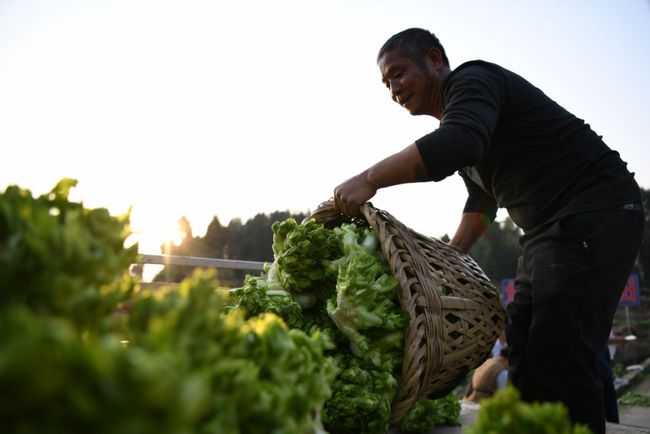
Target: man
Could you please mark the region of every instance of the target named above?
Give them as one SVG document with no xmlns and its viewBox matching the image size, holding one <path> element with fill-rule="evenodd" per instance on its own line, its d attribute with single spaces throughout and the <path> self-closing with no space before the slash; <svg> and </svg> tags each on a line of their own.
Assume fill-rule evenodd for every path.
<svg viewBox="0 0 650 434">
<path fill-rule="evenodd" d="M 508 374 L 508 362 L 509 348 L 506 346 L 501 348 L 499 353 L 488 359 L 475 369 L 472 376 L 463 400 L 473 402 L 479 402 L 483 399 L 491 397 L 499 390 L 503 389 L 507 386 Z"/>
<path fill-rule="evenodd" d="M 588 424 L 595 434 L 606 432 L 602 387 L 597 368 L 597 358 L 606 342 L 617 305 L 640 244 L 644 221 L 639 187 L 617 152 L 611 150 L 593 130 L 520 76 L 497 65 L 481 61 L 468 62 L 451 71 L 445 51 L 436 36 L 423 29 L 409 29 L 392 36 L 379 51 L 378 62 L 382 78 L 393 99 L 413 115 L 430 115 L 441 121 L 438 129 L 339 185 L 334 192 L 334 206 L 344 214 L 358 215 L 360 206 L 382 188 L 405 183 L 441 180 L 458 171 L 469 191 L 460 224 L 450 243 L 466 253 L 495 218 L 497 207 L 506 208 L 513 221 L 524 231 L 516 282 L 516 295 L 508 307 L 507 340 L 511 348 L 509 377 L 526 401 L 561 401 L 567 405 L 573 421 Z M 414 198 L 414 203 L 427 200 Z"/>
</svg>

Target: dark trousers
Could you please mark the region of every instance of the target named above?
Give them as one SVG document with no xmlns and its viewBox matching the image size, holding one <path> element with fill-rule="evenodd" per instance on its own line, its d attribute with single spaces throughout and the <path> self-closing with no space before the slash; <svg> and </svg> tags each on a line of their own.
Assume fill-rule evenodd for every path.
<svg viewBox="0 0 650 434">
<path fill-rule="evenodd" d="M 519 261 L 514 299 L 507 307 L 509 318 L 506 338 L 511 349 L 509 377 L 525 401 L 559 401 L 567 405 L 572 422 L 586 424 L 596 434 L 605 433 L 605 409 L 602 383 L 597 366 L 598 359 L 607 341 L 617 304 L 630 273 L 641 242 L 644 222 L 643 211 L 612 209 L 571 215 L 530 232 L 522 237 L 523 254 Z"/>
</svg>

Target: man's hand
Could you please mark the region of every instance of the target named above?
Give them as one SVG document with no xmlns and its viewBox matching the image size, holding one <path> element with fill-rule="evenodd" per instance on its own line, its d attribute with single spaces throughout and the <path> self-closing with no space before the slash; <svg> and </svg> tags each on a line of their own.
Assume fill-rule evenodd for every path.
<svg viewBox="0 0 650 434">
<path fill-rule="evenodd" d="M 365 171 L 344 182 L 335 188 L 334 193 L 334 207 L 340 212 L 347 215 L 357 215 L 361 214 L 360 208 L 364 203 L 375 195 L 377 191 L 377 187 L 372 184 L 367 178 L 367 172 Z"/>
<path fill-rule="evenodd" d="M 464 253 L 467 253 L 476 242 L 486 231 L 491 222 L 487 216 L 479 212 L 468 212 L 462 214 L 461 222 L 455 234 L 449 243 L 452 246 L 458 249 Z"/>
</svg>

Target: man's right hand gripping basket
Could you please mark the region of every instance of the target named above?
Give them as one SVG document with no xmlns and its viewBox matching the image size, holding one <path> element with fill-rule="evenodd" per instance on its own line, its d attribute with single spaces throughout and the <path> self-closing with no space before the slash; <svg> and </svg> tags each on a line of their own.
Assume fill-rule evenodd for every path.
<svg viewBox="0 0 650 434">
<path fill-rule="evenodd" d="M 367 203 L 362 206 L 363 217 L 344 216 L 334 209 L 332 202 L 328 201 L 321 204 L 309 217 L 329 227 L 351 222 L 370 226 L 378 238 L 384 255 L 393 274 L 399 282 L 398 296 L 401 307 L 410 315 L 410 323 L 406 330 L 403 363 L 397 393 L 392 405 L 391 421 L 396 422 L 421 398 L 435 399 L 446 395 L 461 383 L 469 372 L 483 362 L 489 355 L 498 336 L 505 327 L 506 315 L 501 305 L 497 290 L 472 258 L 440 240 L 422 235 L 408 228 L 388 213 L 378 209 Z"/>
</svg>

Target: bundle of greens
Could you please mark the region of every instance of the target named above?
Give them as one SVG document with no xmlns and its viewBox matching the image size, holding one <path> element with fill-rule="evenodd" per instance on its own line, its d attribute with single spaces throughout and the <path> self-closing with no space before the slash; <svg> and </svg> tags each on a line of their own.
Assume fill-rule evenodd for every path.
<svg viewBox="0 0 650 434">
<path fill-rule="evenodd" d="M 427 433 L 431 431 L 431 427 L 444 425 L 451 426 L 458 425 L 461 408 L 460 400 L 452 393 L 444 397 L 436 400 L 428 399 L 423 399 L 417 402 L 403 418 L 399 422 L 399 428 L 401 433 L 406 434 L 414 434 Z"/>
<path fill-rule="evenodd" d="M 18 304 L 47 315 L 64 316 L 81 328 L 93 328 L 98 326 L 97 321 L 102 319 L 115 308 L 116 304 L 128 299 L 130 293 L 119 281 L 125 270 L 134 262 L 137 252 L 137 245 L 125 249 L 124 244 L 129 232 L 129 214 L 114 218 L 104 208 L 88 209 L 81 204 L 68 201 L 69 190 L 76 185 L 76 180 L 62 179 L 50 193 L 34 198 L 30 191 L 14 186 L 8 187 L 0 197 L 0 308 Z"/>
<path fill-rule="evenodd" d="M 322 417 L 325 428 L 332 433 L 386 433 L 389 427 L 388 420 L 391 410 L 391 403 L 397 387 L 396 378 L 389 372 L 377 368 L 352 354 L 339 354 L 334 357 L 340 372 L 332 384 L 332 397 L 325 402 Z"/>
<path fill-rule="evenodd" d="M 274 253 L 274 273 L 282 286 L 293 294 L 309 293 L 325 299 L 331 296 L 331 290 L 336 278 L 336 271 L 326 266 L 328 262 L 340 256 L 341 243 L 332 231 L 327 230 L 312 220 L 299 225 L 292 217 L 282 222 L 275 222 L 272 226 L 274 240 L 272 248 Z"/>
<path fill-rule="evenodd" d="M 389 354 L 390 350 L 401 350 L 402 344 L 395 336 L 401 336 L 404 328 L 408 325 L 409 317 L 397 304 L 397 292 L 398 282 L 391 273 L 385 260 L 377 249 L 377 240 L 373 232 L 368 228 L 358 228 L 353 224 L 344 224 L 334 230 L 342 242 L 344 256 L 330 263 L 329 267 L 337 269 L 336 298 L 327 299 L 326 309 L 331 319 L 350 341 L 353 353 L 359 357 L 368 357 L 378 366 L 382 364 L 381 356 Z M 377 346 L 369 343 L 369 336 L 364 336 L 363 331 L 382 330 L 382 335 L 373 340 L 384 343 L 395 343 L 394 347 L 382 345 L 382 351 L 377 352 Z M 395 330 L 400 331 L 391 339 L 386 340 L 384 335 Z M 387 370 L 392 371 L 396 366 L 390 365 Z"/>
<path fill-rule="evenodd" d="M 491 398 L 482 401 L 475 424 L 463 432 L 467 434 L 489 434 L 493 433 L 508 434 L 528 433 L 533 434 L 588 434 L 592 432 L 584 425 L 578 425 L 572 426 L 568 414 L 567 408 L 562 403 L 527 403 L 522 401 L 518 392 L 512 385 L 499 391 Z"/>
<path fill-rule="evenodd" d="M 161 434 L 190 433 L 191 419 L 186 409 L 192 406 L 190 389 L 194 386 L 190 379 L 178 374 L 178 364 L 171 358 L 152 351 L 124 347 L 118 335 L 106 334 L 100 336 L 92 334 L 81 337 L 78 329 L 67 319 L 43 315 L 24 306 L 15 305 L 0 312 L 0 391 L 0 415 L 4 432 L 19 433 L 47 433 L 60 434 L 76 432 Z"/>
<path fill-rule="evenodd" d="M 194 384 L 191 390 L 193 432 L 257 432 L 262 426 L 270 432 L 289 433 L 312 433 L 322 429 L 319 415 L 324 402 L 330 395 L 330 384 L 335 374 L 335 367 L 332 361 L 324 356 L 322 340 L 318 334 L 309 335 L 296 328 L 289 328 L 280 317 L 272 313 L 264 313 L 246 318 L 242 309 L 233 309 L 224 314 L 225 293 L 215 289 L 214 279 L 200 275 L 181 283 L 181 288 L 142 294 L 135 299 L 128 316 L 129 348 L 155 352 L 175 360 L 178 370 Z"/>
<path fill-rule="evenodd" d="M 301 328 L 304 323 L 301 305 L 285 291 L 276 289 L 269 289 L 274 287 L 267 278 L 248 275 L 245 279 L 242 287 L 237 288 L 230 292 L 230 296 L 225 310 L 230 311 L 235 309 L 239 309 L 248 317 L 256 316 L 262 313 L 273 313 L 282 318 L 289 327 L 294 328 Z"/>
</svg>

